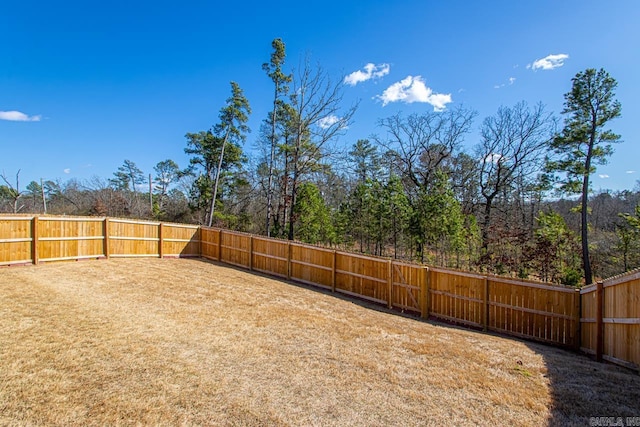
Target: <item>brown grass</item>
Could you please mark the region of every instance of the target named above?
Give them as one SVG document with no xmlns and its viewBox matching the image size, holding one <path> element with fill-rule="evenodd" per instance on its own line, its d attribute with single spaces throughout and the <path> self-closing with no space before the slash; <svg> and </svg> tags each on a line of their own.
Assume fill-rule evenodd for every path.
<svg viewBox="0 0 640 427">
<path fill-rule="evenodd" d="M 549 347 L 406 318 L 302 287 L 199 260 L 137 259 L 62 263 L 0 269 L 0 425 L 321 425 L 495 425 L 588 424 L 589 416 L 640 416 L 640 376 L 622 368 L 595 363 L 582 356 Z"/>
</svg>

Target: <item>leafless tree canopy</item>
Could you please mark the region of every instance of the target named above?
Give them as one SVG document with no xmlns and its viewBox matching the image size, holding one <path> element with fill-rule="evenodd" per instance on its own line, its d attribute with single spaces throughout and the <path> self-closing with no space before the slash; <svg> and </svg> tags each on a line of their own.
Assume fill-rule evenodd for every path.
<svg viewBox="0 0 640 427">
<path fill-rule="evenodd" d="M 403 175 L 418 187 L 427 185 L 431 180 L 433 173 L 437 170 L 460 149 L 466 135 L 470 132 L 472 123 L 477 113 L 463 107 L 443 112 L 429 112 L 422 114 L 413 114 L 404 118 L 400 113 L 378 121 L 378 126 L 384 131 L 384 135 L 376 135 L 372 138 L 380 145 L 397 154 L 396 158 L 400 165 Z"/>
</svg>

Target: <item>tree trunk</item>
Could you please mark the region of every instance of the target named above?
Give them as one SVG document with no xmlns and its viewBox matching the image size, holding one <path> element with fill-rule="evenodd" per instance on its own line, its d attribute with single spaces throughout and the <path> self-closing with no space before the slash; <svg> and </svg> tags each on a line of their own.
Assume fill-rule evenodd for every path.
<svg viewBox="0 0 640 427">
<path fill-rule="evenodd" d="M 208 221 L 208 227 L 212 226 L 213 219 L 215 208 L 215 202 L 216 202 L 219 180 L 224 153 L 229 133 L 229 131 L 227 131 L 224 138 L 221 150 L 220 156 L 216 173 L 214 187 L 214 191 L 211 204 L 209 220 Z"/>
<path fill-rule="evenodd" d="M 41 177 L 40 181 L 42 198 L 43 206 L 43 213 L 46 214 L 47 212 L 47 207 L 45 193 L 45 189 L 43 185 L 43 181 Z"/>
<path fill-rule="evenodd" d="M 271 232 L 270 228 L 272 212 L 273 187 L 273 175 L 275 151 L 276 131 L 276 123 L 277 101 L 278 90 L 276 86 L 271 122 L 271 141 L 269 165 L 267 191 L 267 203 L 266 226 L 266 233 L 267 237 L 271 237 Z"/>
<path fill-rule="evenodd" d="M 585 277 L 585 284 L 588 285 L 593 282 L 589 253 L 588 236 L 588 199 L 589 177 L 588 171 L 584 176 L 583 181 L 581 208 L 581 238 L 583 258 L 583 265 Z M 587 156 L 587 172 L 590 167 L 590 156 Z"/>
<path fill-rule="evenodd" d="M 299 177 L 298 166 L 298 157 L 299 153 L 298 149 L 300 141 L 297 142 L 298 146 L 294 152 L 293 165 L 293 173 L 291 185 L 291 193 L 289 211 L 289 219 L 288 240 L 294 240 L 294 224 L 295 220 L 294 211 L 296 199 L 297 186 Z"/>
<path fill-rule="evenodd" d="M 398 233 L 397 230 L 396 215 L 392 215 L 393 227 L 393 237 L 394 255 L 394 259 L 397 259 L 397 237 Z"/>
<path fill-rule="evenodd" d="M 484 256 L 488 251 L 489 229 L 491 215 L 493 196 L 485 196 L 485 202 L 486 200 L 485 206 L 483 222 L 482 233 L 482 250 Z"/>
<path fill-rule="evenodd" d="M 295 219 L 294 212 L 296 197 L 298 175 L 296 171 L 294 171 L 293 178 L 291 186 L 291 193 L 289 211 L 289 223 L 288 236 L 288 240 L 294 240 L 294 225 Z"/>
<path fill-rule="evenodd" d="M 583 258 L 583 265 L 585 277 L 585 285 L 593 284 L 593 279 L 590 261 L 588 239 L 588 200 L 589 182 L 591 163 L 597 130 L 595 119 L 592 122 L 589 142 L 585 165 L 582 188 L 581 213 L 581 238 Z"/>
</svg>

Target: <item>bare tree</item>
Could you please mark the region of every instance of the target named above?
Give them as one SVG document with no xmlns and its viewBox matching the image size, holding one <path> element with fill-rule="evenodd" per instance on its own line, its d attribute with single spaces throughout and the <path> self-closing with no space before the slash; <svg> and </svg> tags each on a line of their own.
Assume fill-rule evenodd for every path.
<svg viewBox="0 0 640 427">
<path fill-rule="evenodd" d="M 460 147 L 470 129 L 477 112 L 461 107 L 443 112 L 430 112 L 422 114 L 413 114 L 405 118 L 399 114 L 380 120 L 377 125 L 387 132 L 385 136 L 372 136 L 376 142 L 387 149 L 397 153 L 395 159 L 399 164 L 402 176 L 417 188 L 426 187 L 432 180 L 433 174 L 443 166 L 454 154 Z"/>
<path fill-rule="evenodd" d="M 12 185 L 7 178 L 4 171 L 0 176 L 7 186 L 3 188 L 0 186 L 0 195 L 7 198 L 11 201 L 13 208 L 13 213 L 17 213 L 25 206 L 19 206 L 19 201 L 23 194 L 20 190 L 19 185 L 19 180 L 20 168 L 16 174 L 15 182 L 15 186 Z"/>
<path fill-rule="evenodd" d="M 343 98 L 343 88 L 342 79 L 337 82 L 333 82 L 325 71 L 319 66 L 312 68 L 307 58 L 300 67 L 298 73 L 294 73 L 290 103 L 286 109 L 286 119 L 291 132 L 291 137 L 285 147 L 286 153 L 290 159 L 288 163 L 289 189 L 289 223 L 288 238 L 293 241 L 294 235 L 294 209 L 298 187 L 302 178 L 307 174 L 317 171 L 322 165 L 322 161 L 329 153 L 329 143 L 333 141 L 347 129 L 358 106 L 353 105 L 344 110 L 341 105 Z"/>
<path fill-rule="evenodd" d="M 512 107 L 500 107 L 496 115 L 488 117 L 484 120 L 481 130 L 481 141 L 476 147 L 476 152 L 479 163 L 479 185 L 484 207 L 481 223 L 483 248 L 486 252 L 489 239 L 489 232 L 492 219 L 492 210 L 497 197 L 509 194 L 517 185 L 521 186 L 543 169 L 545 149 L 553 135 L 554 127 L 554 121 L 552 115 L 546 112 L 543 105 L 539 103 L 531 109 L 525 102 L 521 102 Z"/>
<path fill-rule="evenodd" d="M 154 181 L 155 185 L 152 190 L 155 190 L 157 195 L 157 205 L 158 213 L 162 212 L 164 208 L 164 203 L 169 191 L 169 187 L 180 179 L 184 173 L 174 161 L 170 159 L 158 162 L 154 167 L 156 174 Z"/>
</svg>

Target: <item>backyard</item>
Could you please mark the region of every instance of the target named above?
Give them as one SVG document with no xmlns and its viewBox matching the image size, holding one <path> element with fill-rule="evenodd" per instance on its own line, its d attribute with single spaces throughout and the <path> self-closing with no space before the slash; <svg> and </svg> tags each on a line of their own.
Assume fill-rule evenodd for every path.
<svg viewBox="0 0 640 427">
<path fill-rule="evenodd" d="M 114 259 L 95 261 L 79 261 L 0 268 L 0 425 L 130 425 L 134 424 L 255 425 L 585 425 L 591 416 L 640 416 L 640 375 L 624 368 L 596 363 L 581 355 L 542 345 L 410 318 L 354 300 L 200 259 Z"/>
</svg>

